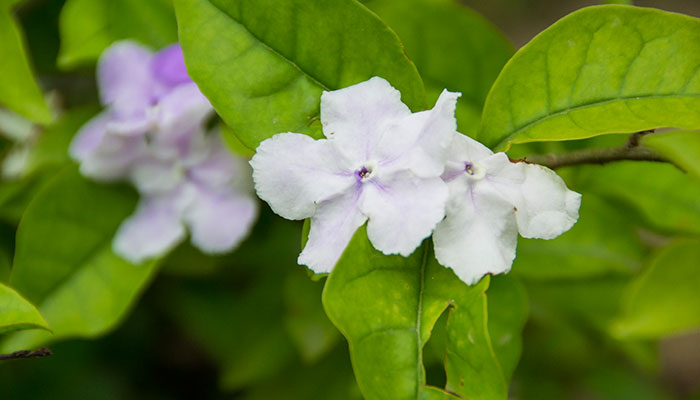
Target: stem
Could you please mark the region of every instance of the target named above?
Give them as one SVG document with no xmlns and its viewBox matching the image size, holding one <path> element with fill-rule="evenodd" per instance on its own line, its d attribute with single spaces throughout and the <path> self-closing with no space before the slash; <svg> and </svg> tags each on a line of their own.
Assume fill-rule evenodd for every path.
<svg viewBox="0 0 700 400">
<path fill-rule="evenodd" d="M 0 354 L 0 361 L 5 360 L 17 359 L 26 358 L 40 358 L 48 356 L 52 354 L 51 350 L 47 348 L 43 347 L 35 351 L 25 350 L 18 351 L 8 354 Z"/>
<path fill-rule="evenodd" d="M 517 161 L 540 164 L 548 167 L 552 169 L 556 169 L 562 167 L 584 164 L 604 164 L 612 162 L 629 160 L 674 163 L 659 154 L 655 150 L 645 147 L 640 144 L 640 137 L 653 131 L 644 131 L 633 134 L 625 145 L 617 147 L 597 148 L 585 149 L 566 153 L 539 155 L 531 155 Z"/>
</svg>

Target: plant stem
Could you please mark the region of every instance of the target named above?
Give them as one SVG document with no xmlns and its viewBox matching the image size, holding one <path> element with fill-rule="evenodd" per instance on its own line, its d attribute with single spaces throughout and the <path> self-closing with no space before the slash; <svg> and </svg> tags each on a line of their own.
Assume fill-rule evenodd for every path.
<svg viewBox="0 0 700 400">
<path fill-rule="evenodd" d="M 18 351 L 8 354 L 0 354 L 0 361 L 5 360 L 17 359 L 26 358 L 40 358 L 48 356 L 52 354 L 51 350 L 47 348 L 43 347 L 35 351 L 25 350 Z"/>
</svg>

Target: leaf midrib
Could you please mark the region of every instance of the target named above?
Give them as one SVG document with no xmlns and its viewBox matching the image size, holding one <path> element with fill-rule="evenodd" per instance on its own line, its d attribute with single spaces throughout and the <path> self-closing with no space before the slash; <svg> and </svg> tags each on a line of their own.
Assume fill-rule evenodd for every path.
<svg viewBox="0 0 700 400">
<path fill-rule="evenodd" d="M 602 106 L 620 101 L 624 102 L 632 100 L 649 100 L 658 99 L 681 98 L 689 97 L 692 98 L 700 98 L 700 94 L 685 94 L 681 95 L 675 94 L 667 95 L 652 95 L 630 96 L 623 96 L 601 101 L 595 101 L 561 109 L 553 113 L 543 115 L 527 123 L 506 136 L 505 138 L 499 141 L 497 145 L 492 148 L 497 149 L 506 149 L 515 137 L 519 135 L 533 126 L 538 124 L 543 121 L 561 116 L 577 110 L 598 106 Z M 591 131 L 591 136 L 595 136 L 606 132 L 599 132 Z M 582 130 L 587 130 L 582 128 Z"/>
</svg>

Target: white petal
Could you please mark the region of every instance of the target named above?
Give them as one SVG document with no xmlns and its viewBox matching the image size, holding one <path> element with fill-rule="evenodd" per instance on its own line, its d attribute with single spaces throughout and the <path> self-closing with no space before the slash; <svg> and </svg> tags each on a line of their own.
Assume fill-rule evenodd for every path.
<svg viewBox="0 0 700 400">
<path fill-rule="evenodd" d="M 191 240 L 194 245 L 206 253 L 222 253 L 230 251 L 238 245 L 250 232 L 258 210 L 257 203 L 251 196 L 236 193 L 232 190 L 217 193 L 200 187 L 194 200 L 184 214 L 184 219 L 189 227 L 191 234 Z"/>
<path fill-rule="evenodd" d="M 493 155 L 493 152 L 485 146 L 477 141 L 461 133 L 456 133 L 448 151 L 447 161 L 443 175 L 443 179 L 448 181 L 464 173 L 465 163 L 472 163 L 479 162 Z"/>
<path fill-rule="evenodd" d="M 517 227 L 513 213 L 513 207 L 491 188 L 486 181 L 477 182 L 472 188 L 467 181 L 467 177 L 463 176 L 450 183 L 450 198 L 447 209 L 447 217 L 436 227 L 433 237 L 436 258 L 440 264 L 453 269 L 459 278 L 467 284 L 474 284 L 487 274 L 497 274 L 509 271 L 514 260 L 517 237 Z"/>
<path fill-rule="evenodd" d="M 361 213 L 358 206 L 359 196 L 358 190 L 353 189 L 344 194 L 325 201 L 321 203 L 315 215 L 311 218 L 311 222 L 308 240 L 302 252 L 298 258 L 298 263 L 310 267 L 315 273 L 327 273 L 331 271 L 341 256 L 355 232 L 368 218 Z"/>
<path fill-rule="evenodd" d="M 144 198 L 140 202 L 135 212 L 122 223 L 113 240 L 113 251 L 119 256 L 135 264 L 141 263 L 148 259 L 164 255 L 185 238 L 185 230 L 183 225 L 180 221 L 180 215 L 172 199 L 158 198 Z"/>
<path fill-rule="evenodd" d="M 338 148 L 352 160 L 358 162 L 368 161 L 371 153 L 384 131 L 387 123 L 399 117 L 410 115 L 410 109 L 400 101 L 401 94 L 382 78 L 374 77 L 367 81 L 335 91 L 324 92 L 321 97 L 321 118 L 324 133 L 328 138 L 338 142 Z"/>
<path fill-rule="evenodd" d="M 276 134 L 261 143 L 250 163 L 253 168 L 253 177 L 258 196 L 269 204 L 274 212 L 287 219 L 303 219 L 313 215 L 318 204 L 344 191 L 356 183 L 354 172 L 347 167 L 347 163 L 328 140 L 314 140 L 308 136 L 294 133 Z"/>
<path fill-rule="evenodd" d="M 457 100 L 460 94 L 444 90 L 433 109 L 405 116 L 388 125 L 377 146 L 373 153 L 372 159 L 380 160 L 381 168 L 402 169 L 410 169 L 417 175 L 423 177 L 433 177 L 441 175 L 444 169 L 450 145 L 456 134 L 456 126 L 455 109 Z"/>
<path fill-rule="evenodd" d="M 516 214 L 519 231 L 522 236 L 529 238 L 552 239 L 567 231 L 574 225 L 578 218 L 578 213 L 581 201 L 581 195 L 568 189 L 562 179 L 551 169 L 538 165 L 523 163 L 514 164 L 523 169 L 526 178 L 520 188 L 520 195 L 515 203 L 517 210 Z"/>
<path fill-rule="evenodd" d="M 419 178 L 409 171 L 403 171 L 390 176 L 364 183 L 360 207 L 363 213 L 369 217 L 369 221 L 367 230 L 368 236 L 374 247 L 386 254 L 400 254 L 404 256 L 410 255 L 433 230 L 444 217 L 445 207 L 448 196 L 448 189 L 445 183 L 439 178 Z"/>
</svg>

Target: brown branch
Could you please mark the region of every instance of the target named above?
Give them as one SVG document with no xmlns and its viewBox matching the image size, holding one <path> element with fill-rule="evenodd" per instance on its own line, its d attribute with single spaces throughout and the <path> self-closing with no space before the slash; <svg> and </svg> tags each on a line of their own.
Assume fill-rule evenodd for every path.
<svg viewBox="0 0 700 400">
<path fill-rule="evenodd" d="M 553 169 L 569 166 L 584 164 L 604 164 L 612 162 L 629 160 L 640 161 L 646 161 L 670 163 L 673 164 L 673 162 L 665 158 L 654 150 L 640 145 L 640 137 L 654 131 L 644 131 L 633 134 L 625 145 L 617 147 L 583 149 L 576 151 L 566 153 L 538 155 L 531 155 L 517 161 L 521 161 L 543 165 Z"/>
<path fill-rule="evenodd" d="M 0 354 L 0 361 L 5 360 L 17 359 L 26 358 L 40 358 L 48 356 L 52 354 L 51 350 L 47 348 L 43 347 L 35 351 L 25 350 L 18 351 L 8 354 Z"/>
</svg>

